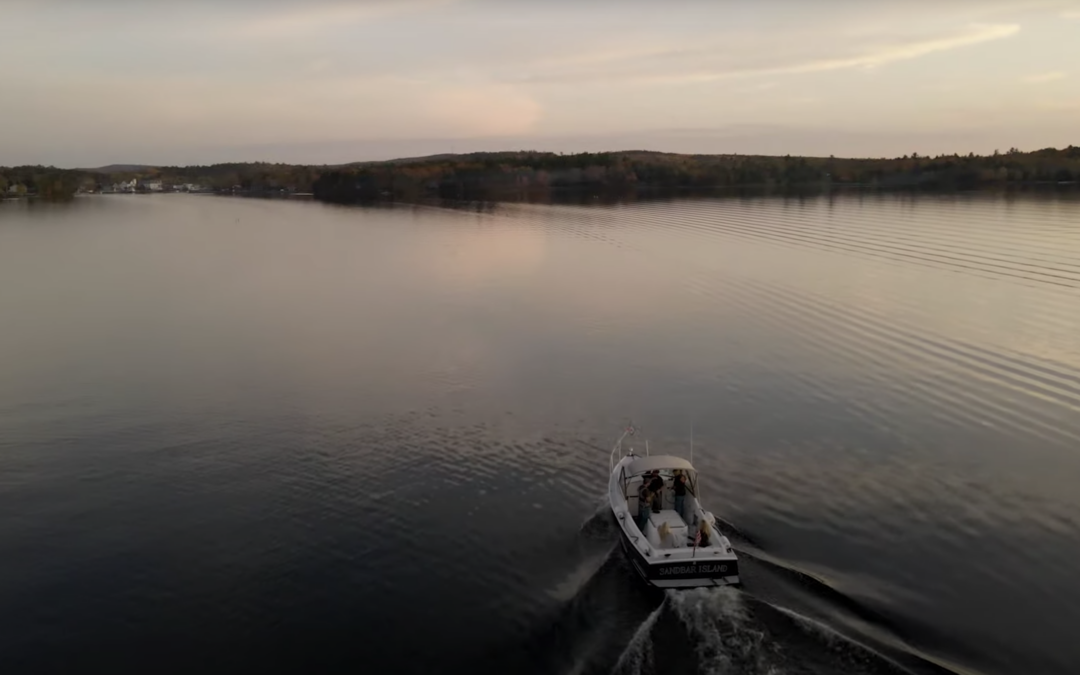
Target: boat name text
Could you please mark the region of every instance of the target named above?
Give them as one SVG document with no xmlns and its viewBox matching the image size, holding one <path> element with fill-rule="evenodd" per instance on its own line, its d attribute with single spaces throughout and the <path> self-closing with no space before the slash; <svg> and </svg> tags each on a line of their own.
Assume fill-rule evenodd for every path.
<svg viewBox="0 0 1080 675">
<path fill-rule="evenodd" d="M 658 568 L 658 574 L 662 576 L 671 575 L 696 574 L 721 574 L 726 573 L 728 568 L 726 564 L 697 564 L 693 565 L 671 566 Z"/>
</svg>

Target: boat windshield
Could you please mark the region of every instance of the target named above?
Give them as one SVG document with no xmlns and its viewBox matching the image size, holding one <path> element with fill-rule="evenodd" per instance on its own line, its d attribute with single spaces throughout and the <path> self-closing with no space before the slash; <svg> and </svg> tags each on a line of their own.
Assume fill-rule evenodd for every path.
<svg viewBox="0 0 1080 675">
<path fill-rule="evenodd" d="M 629 497 L 632 494 L 636 494 L 637 486 L 649 480 L 651 476 L 658 475 L 664 484 L 665 488 L 673 488 L 677 475 L 686 475 L 687 486 L 692 493 L 696 493 L 696 471 L 677 468 L 658 468 L 634 473 L 624 472 L 622 481 L 625 496 Z M 655 470 L 656 474 L 651 473 Z"/>
</svg>

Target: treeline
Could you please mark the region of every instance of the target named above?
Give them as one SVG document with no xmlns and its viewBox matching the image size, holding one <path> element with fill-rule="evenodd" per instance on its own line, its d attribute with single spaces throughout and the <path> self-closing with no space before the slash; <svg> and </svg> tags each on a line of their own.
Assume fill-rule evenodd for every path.
<svg viewBox="0 0 1080 675">
<path fill-rule="evenodd" d="M 157 167 L 136 177 L 144 179 L 148 174 L 167 185 L 194 184 L 207 187 L 217 192 L 266 193 L 282 192 L 293 193 L 311 192 L 314 181 L 326 167 L 272 163 L 227 163 L 204 166 Z"/>
<path fill-rule="evenodd" d="M 1069 182 L 1080 179 L 1080 147 L 1070 146 L 1062 151 L 1052 148 L 1025 153 L 1015 149 L 987 156 L 961 155 L 920 156 L 916 153 L 893 159 L 858 159 L 724 155 L 683 155 L 643 151 L 604 153 L 561 154 L 532 152 L 475 154 L 360 165 L 323 172 L 312 187 L 317 199 L 340 202 L 384 198 L 408 198 L 425 194 L 453 199 L 515 191 L 522 192 L 581 187 L 600 191 L 643 188 L 784 187 L 819 185 L 862 185 L 882 187 L 912 186 L 962 189 L 1002 183 Z"/>
<path fill-rule="evenodd" d="M 147 191 L 145 185 L 158 182 L 164 190 L 181 189 L 194 185 L 207 191 L 222 193 L 259 194 L 310 193 L 315 179 L 325 167 L 263 163 L 230 163 L 204 166 L 192 166 L 132 167 L 115 169 L 63 169 L 41 166 L 0 167 L 0 195 L 9 197 L 32 196 L 53 199 L 70 198 L 81 192 L 90 193 L 111 190 L 114 186 L 135 181 L 137 185 L 136 191 Z"/>
<path fill-rule="evenodd" d="M 85 171 L 58 169 L 54 167 L 30 166 L 20 166 L 18 167 L 0 167 L 0 197 L 38 196 L 50 199 L 67 199 L 77 192 L 86 177 Z"/>
<path fill-rule="evenodd" d="M 497 198 L 510 193 L 539 193 L 566 188 L 579 188 L 599 192 L 654 189 L 855 185 L 963 189 L 999 184 L 1032 183 L 1068 183 L 1080 180 L 1080 147 L 1070 146 L 1061 150 L 1050 148 L 1025 153 L 1015 149 L 986 156 L 966 155 L 921 156 L 915 153 L 892 159 L 858 159 L 732 155 L 687 155 L 642 151 L 567 154 L 539 152 L 474 153 L 354 164 L 335 167 L 262 163 L 232 163 L 201 166 L 123 167 L 89 170 L 68 170 L 51 167 L 0 167 L 0 192 L 7 196 L 34 195 L 50 198 L 67 198 L 79 191 L 92 192 L 135 179 L 141 186 L 151 181 L 168 188 L 193 184 L 217 193 L 257 195 L 313 193 L 317 199 L 345 203 L 369 199 L 414 199 L 418 198 L 471 199 Z"/>
</svg>

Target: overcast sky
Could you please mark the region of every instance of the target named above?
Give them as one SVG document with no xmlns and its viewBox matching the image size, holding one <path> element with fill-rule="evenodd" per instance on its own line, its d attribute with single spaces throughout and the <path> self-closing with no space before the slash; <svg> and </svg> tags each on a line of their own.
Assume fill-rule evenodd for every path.
<svg viewBox="0 0 1080 675">
<path fill-rule="evenodd" d="M 1080 0 L 813 0 L 701 1 L 417 0 L 329 2 L 232 1 L 136 2 L 129 0 L 0 0 L 0 165 L 38 163 L 85 167 L 116 163 L 181 164 L 255 160 L 330 163 L 457 151 L 508 149 L 592 150 L 647 149 L 678 151 L 868 156 L 1080 146 Z"/>
</svg>

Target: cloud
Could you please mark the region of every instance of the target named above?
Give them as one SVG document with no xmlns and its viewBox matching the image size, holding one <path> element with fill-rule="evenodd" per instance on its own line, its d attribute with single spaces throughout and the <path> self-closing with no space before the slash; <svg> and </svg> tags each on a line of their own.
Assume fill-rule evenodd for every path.
<svg viewBox="0 0 1080 675">
<path fill-rule="evenodd" d="M 1013 24 L 975 26 L 969 29 L 947 37 L 897 45 L 886 46 L 866 54 L 852 58 L 825 60 L 804 64 L 790 68 L 787 72 L 810 72 L 843 68 L 866 67 L 876 67 L 893 62 L 917 58 L 936 52 L 946 51 L 1012 36 L 1020 30 L 1020 26 Z"/>
<path fill-rule="evenodd" d="M 1062 12 L 1060 16 L 1065 19 L 1074 20 L 1080 20 L 1080 9 L 1075 9 Z"/>
<path fill-rule="evenodd" d="M 290 0 L 235 0 L 213 7 L 208 0 L 192 0 L 193 11 L 176 12 L 156 5 L 133 13 L 125 0 L 57 4 L 22 0 L 0 16 L 0 56 L 13 63 L 29 53 L 48 54 L 28 68 L 9 68 L 0 102 L 0 158 L 99 157 L 85 162 L 220 158 L 277 158 L 279 151 L 302 161 L 413 153 L 410 139 L 439 139 L 428 146 L 449 151 L 448 139 L 473 138 L 465 147 L 530 147 L 534 138 L 623 134 L 568 146 L 595 150 L 649 145 L 635 130 L 747 123 L 811 123 L 880 130 L 939 128 L 944 117 L 950 132 L 990 116 L 1016 126 L 1006 145 L 1050 142 L 1073 118 L 1065 86 L 1078 77 L 1073 67 L 1080 45 L 1060 32 L 1076 25 L 1059 17 L 1078 8 L 1075 0 L 996 0 L 940 4 L 933 13 L 915 12 L 905 3 L 761 3 L 745 13 L 739 3 L 683 2 L 676 9 L 651 3 L 519 3 L 449 0 L 315 0 L 307 5 Z M 1002 87 L 1002 72 L 1006 80 L 1047 101 L 1046 120 L 1034 129 L 1024 103 Z M 841 138 L 808 146 L 797 136 L 765 146 L 780 151 L 861 148 L 864 142 Z M 334 139 L 372 145 L 355 152 L 337 147 Z M 1068 79 L 1054 83 L 1055 70 L 1068 71 Z M 695 149 L 694 141 L 679 140 L 679 149 Z M 720 150 L 736 141 L 716 142 Z"/>
<path fill-rule="evenodd" d="M 1041 100 L 1032 102 L 1031 106 L 1037 110 L 1049 112 L 1075 112 L 1080 113 L 1080 98 L 1076 98 L 1071 100 Z"/>
<path fill-rule="evenodd" d="M 319 6 L 306 4 L 299 5 L 297 9 L 281 11 L 242 22 L 229 28 L 228 32 L 234 37 L 254 39 L 277 39 L 305 35 L 402 14 L 406 14 L 428 9 L 434 6 L 446 4 L 449 0 L 372 0 L 368 2 L 340 3 Z"/>
<path fill-rule="evenodd" d="M 1035 84 L 1044 83 L 1059 80 L 1067 77 L 1067 73 L 1060 71 L 1054 71 L 1039 74 L 1031 75 L 1024 78 L 1024 81 L 1028 83 Z"/>
<path fill-rule="evenodd" d="M 89 81 L 70 81 L 57 76 L 29 74 L 6 81 L 8 95 L 0 101 L 0 119 L 35 119 L 35 124 L 0 131 L 0 143 L 13 150 L 19 146 L 44 148 L 59 145 L 88 143 L 79 129 L 94 128 L 93 141 L 103 147 L 140 147 L 146 150 L 160 146 L 250 146 L 284 141 L 314 143 L 344 138 L 402 139 L 412 137 L 495 137 L 532 132 L 544 113 L 541 105 L 526 92 L 509 85 L 417 82 L 397 77 L 314 76 L 289 82 L 287 87 L 274 80 L 245 82 L 243 88 L 227 81 L 197 77 L 134 77 L 121 74 Z"/>
<path fill-rule="evenodd" d="M 554 84 L 596 81 L 648 84 L 690 83 L 749 76 L 799 74 L 858 68 L 871 69 L 893 63 L 1010 37 L 1021 29 L 1017 24 L 973 25 L 945 36 L 864 45 L 853 49 L 849 54 L 821 55 L 785 53 L 787 37 L 775 36 L 775 49 L 762 45 L 752 53 L 744 44 L 727 40 L 712 45 L 692 46 L 664 49 L 655 46 L 637 51 L 606 53 L 590 52 L 577 57 L 535 62 L 526 68 L 527 73 L 506 76 L 511 80 Z M 753 63 L 753 53 L 758 54 L 758 63 Z"/>
<path fill-rule="evenodd" d="M 428 104 L 430 116 L 440 124 L 449 125 L 460 133 L 484 136 L 501 136 L 531 132 L 542 115 L 542 109 L 535 100 L 521 92 L 506 86 L 494 85 L 490 86 L 458 87 L 433 92 Z"/>
</svg>

